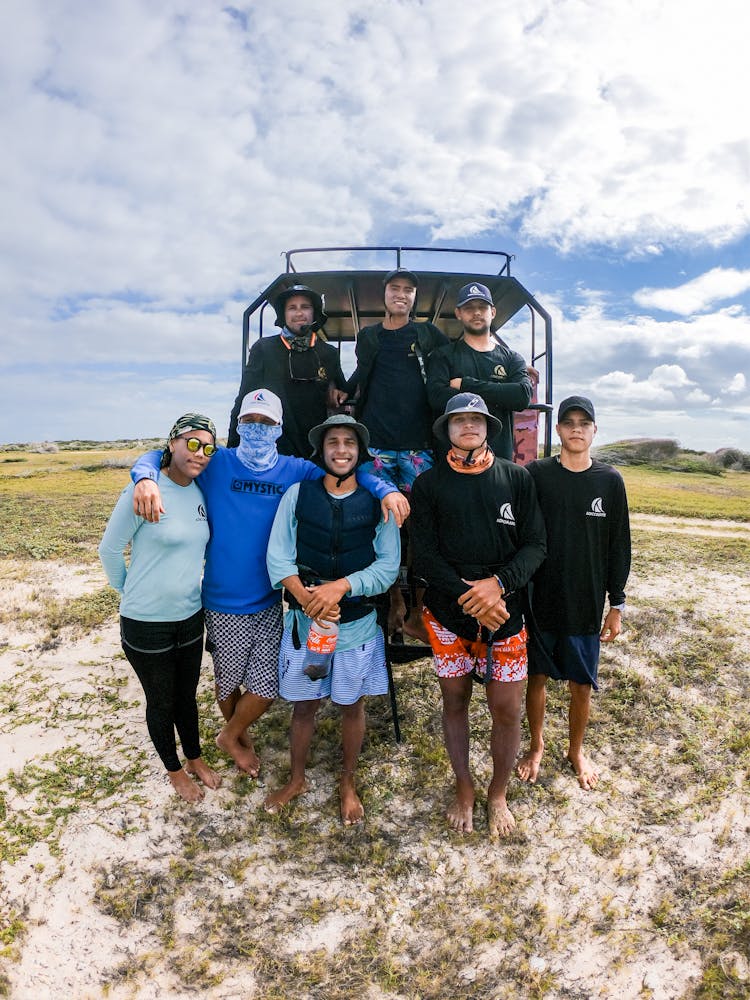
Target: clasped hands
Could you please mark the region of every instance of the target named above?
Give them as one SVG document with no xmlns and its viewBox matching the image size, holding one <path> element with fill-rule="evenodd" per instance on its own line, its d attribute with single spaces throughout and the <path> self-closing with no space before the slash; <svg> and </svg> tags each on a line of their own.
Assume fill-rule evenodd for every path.
<svg viewBox="0 0 750 1000">
<path fill-rule="evenodd" d="M 340 602 L 351 587 L 345 577 L 338 580 L 305 587 L 305 590 L 309 596 L 306 603 L 301 602 L 303 611 L 305 615 L 318 621 L 338 621 L 340 617 Z"/>
<path fill-rule="evenodd" d="M 458 603 L 466 613 L 474 617 L 480 624 L 493 631 L 501 627 L 510 617 L 502 596 L 503 592 L 496 577 L 492 576 L 477 581 L 463 580 L 471 588 L 458 598 Z"/>
</svg>

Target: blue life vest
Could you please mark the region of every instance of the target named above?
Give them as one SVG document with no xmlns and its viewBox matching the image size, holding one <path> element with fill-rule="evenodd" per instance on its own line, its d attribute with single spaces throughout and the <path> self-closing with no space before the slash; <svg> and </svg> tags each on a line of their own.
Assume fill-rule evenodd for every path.
<svg viewBox="0 0 750 1000">
<path fill-rule="evenodd" d="M 380 502 L 361 486 L 350 496 L 340 499 L 330 496 L 320 479 L 300 482 L 295 514 L 297 518 L 297 562 L 303 582 L 335 580 L 365 568 L 375 561 L 374 537 L 381 515 Z M 371 611 L 372 603 L 360 597 L 346 597 L 341 603 L 342 623 L 363 617 Z"/>
</svg>

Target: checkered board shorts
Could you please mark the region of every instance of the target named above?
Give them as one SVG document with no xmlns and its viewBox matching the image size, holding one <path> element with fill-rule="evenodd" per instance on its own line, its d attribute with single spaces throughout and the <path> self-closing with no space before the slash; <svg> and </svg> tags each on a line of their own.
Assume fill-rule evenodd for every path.
<svg viewBox="0 0 750 1000">
<path fill-rule="evenodd" d="M 264 698 L 275 699 L 278 695 L 278 667 L 279 649 L 282 630 L 282 606 L 278 603 L 252 614 L 230 614 L 205 610 L 205 620 L 207 640 L 206 647 L 212 656 L 219 701 L 223 701 L 242 685 L 247 691 Z"/>
</svg>

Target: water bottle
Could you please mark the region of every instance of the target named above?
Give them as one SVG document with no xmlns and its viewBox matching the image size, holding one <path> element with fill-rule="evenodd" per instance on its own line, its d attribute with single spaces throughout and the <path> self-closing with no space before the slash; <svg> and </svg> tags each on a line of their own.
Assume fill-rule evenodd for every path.
<svg viewBox="0 0 750 1000">
<path fill-rule="evenodd" d="M 306 645 L 303 672 L 313 680 L 318 680 L 326 677 L 330 671 L 333 656 L 337 642 L 339 627 L 336 622 L 318 622 L 313 620 L 310 627 Z"/>
</svg>

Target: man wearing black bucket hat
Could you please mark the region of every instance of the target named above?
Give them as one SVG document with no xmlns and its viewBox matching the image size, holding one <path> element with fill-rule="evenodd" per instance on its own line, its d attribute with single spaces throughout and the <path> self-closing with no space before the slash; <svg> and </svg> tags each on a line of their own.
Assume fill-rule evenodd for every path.
<svg viewBox="0 0 750 1000">
<path fill-rule="evenodd" d="M 241 403 L 247 393 L 260 387 L 267 387 L 281 399 L 284 413 L 283 433 L 277 445 L 280 454 L 308 458 L 310 454 L 308 435 L 310 428 L 325 420 L 329 408 L 335 408 L 345 396 L 346 381 L 342 373 L 338 351 L 320 336 L 327 318 L 321 294 L 304 285 L 294 285 L 280 292 L 273 303 L 276 314 L 275 325 L 281 328 L 280 335 L 261 337 L 252 347 L 230 419 L 228 447 L 238 446 L 237 417 Z"/>
<path fill-rule="evenodd" d="M 355 785 L 356 766 L 365 730 L 365 696 L 388 693 L 388 679 L 383 638 L 370 597 L 385 592 L 398 575 L 401 542 L 393 518 L 384 523 L 377 501 L 356 485 L 355 470 L 370 458 L 368 429 L 348 415 L 334 415 L 309 432 L 314 459 L 324 468 L 325 478 L 292 486 L 281 500 L 272 528 L 267 555 L 268 573 L 274 587 L 285 589 L 288 604 L 279 658 L 279 690 L 282 697 L 294 703 L 290 735 L 291 773 L 288 783 L 267 797 L 264 808 L 275 813 L 306 790 L 306 763 L 319 705 L 325 697 L 341 707 L 343 758 L 339 787 L 341 819 L 346 826 L 361 822 L 365 813 Z M 341 622 L 331 668 L 322 675 L 305 668 L 305 647 L 312 620 Z"/>
<path fill-rule="evenodd" d="M 529 751 L 519 760 L 518 773 L 523 781 L 536 782 L 544 749 L 543 733 L 547 677 L 568 682 L 570 696 L 568 760 L 582 789 L 591 790 L 598 784 L 598 770 L 583 751 L 583 742 L 590 711 L 591 691 L 596 690 L 600 642 L 613 642 L 620 633 L 631 554 L 628 506 L 623 480 L 617 470 L 591 457 L 590 451 L 596 430 L 594 406 L 589 398 L 575 394 L 560 403 L 556 429 L 561 442 L 560 456 L 535 461 L 526 466 L 534 481 L 548 534 L 548 558 L 534 576 L 529 652 L 529 674 L 526 702 L 531 741 Z M 605 597 L 609 597 L 609 610 L 604 617 Z"/>
<path fill-rule="evenodd" d="M 457 340 L 435 351 L 430 359 L 427 388 L 434 414 L 442 413 L 448 401 L 458 393 L 472 392 L 483 398 L 490 414 L 498 418 L 500 425 L 490 438 L 490 444 L 495 455 L 510 461 L 513 457 L 513 412 L 525 410 L 532 397 L 532 384 L 524 358 L 508 347 L 490 328 L 496 311 L 489 289 L 479 281 L 473 281 L 459 289 L 454 315 L 462 323 L 463 332 Z"/>
<path fill-rule="evenodd" d="M 446 816 L 456 832 L 472 832 L 475 789 L 469 766 L 469 706 L 474 678 L 484 684 L 492 721 L 491 750 L 494 774 L 486 796 L 490 835 L 505 836 L 516 826 L 506 802 L 506 791 L 520 743 L 520 718 L 527 659 L 522 596 L 527 583 L 545 556 L 545 532 L 533 482 L 524 468 L 495 457 L 487 441 L 500 424 L 479 395 L 462 392 L 449 399 L 443 415 L 432 425 L 436 438 L 446 446 L 447 456 L 416 480 L 412 494 L 412 522 L 415 568 L 426 580 L 424 616 L 442 696 L 444 739 L 456 780 L 455 796 Z"/>
</svg>

